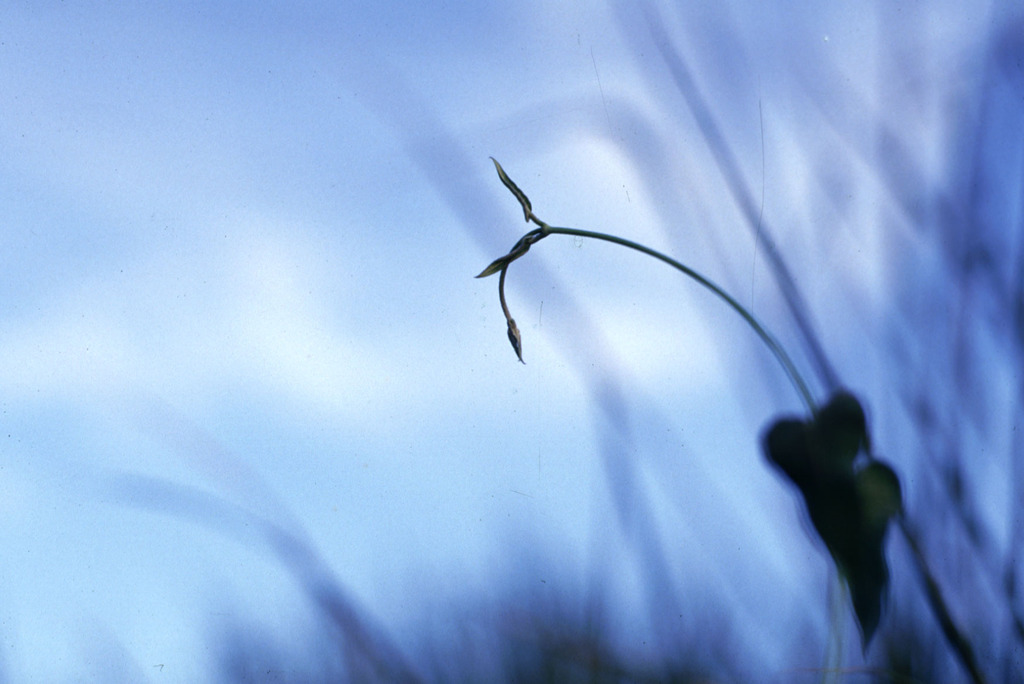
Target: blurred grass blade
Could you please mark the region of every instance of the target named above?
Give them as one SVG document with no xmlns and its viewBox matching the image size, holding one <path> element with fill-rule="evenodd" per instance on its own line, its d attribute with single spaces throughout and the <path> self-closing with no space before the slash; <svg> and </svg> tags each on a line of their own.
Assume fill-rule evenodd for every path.
<svg viewBox="0 0 1024 684">
<path fill-rule="evenodd" d="M 532 214 L 532 205 L 528 198 L 508 176 L 504 171 L 499 162 L 495 158 L 490 157 L 495 166 L 501 181 L 513 194 L 520 203 L 523 209 L 525 219 L 528 223 Z"/>
</svg>

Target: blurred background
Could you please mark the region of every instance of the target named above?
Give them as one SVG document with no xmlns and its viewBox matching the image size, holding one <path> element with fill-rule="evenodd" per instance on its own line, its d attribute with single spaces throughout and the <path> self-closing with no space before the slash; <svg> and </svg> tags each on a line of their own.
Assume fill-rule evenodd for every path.
<svg viewBox="0 0 1024 684">
<path fill-rule="evenodd" d="M 549 3 L 5 3 L 0 23 L 0 681 L 680 681 L 1024 681 L 1021 583 L 1024 416 L 1024 15 L 1011 3 L 704 3 Z M 664 264 L 608 244 L 553 235 L 508 269 L 507 296 L 523 337 L 524 367 L 509 347 L 495 279 L 472 278 L 529 229 L 487 157 L 495 156 L 548 223 L 618 234 L 667 252 L 721 284 L 780 337 L 820 398 L 845 385 L 865 402 L 875 451 L 898 470 L 919 555 L 901 534 L 890 533 L 888 610 L 866 655 L 849 609 L 830 610 L 833 570 L 790 485 L 768 468 L 758 443 L 771 419 L 804 411 L 787 378 L 739 316 Z M 944 628 L 936 616 L 936 591 L 954 623 Z"/>
</svg>

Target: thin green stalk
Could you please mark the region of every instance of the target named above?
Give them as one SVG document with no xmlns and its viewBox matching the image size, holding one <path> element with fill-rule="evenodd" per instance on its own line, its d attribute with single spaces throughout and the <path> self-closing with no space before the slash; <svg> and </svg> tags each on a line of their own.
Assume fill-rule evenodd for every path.
<svg viewBox="0 0 1024 684">
<path fill-rule="evenodd" d="M 507 263 L 501 268 L 499 280 L 499 298 L 502 309 L 507 321 L 509 339 L 521 363 L 525 363 L 522 358 L 521 340 L 521 336 L 514 320 L 511 315 L 505 299 L 504 286 L 508 265 Z"/>
<path fill-rule="evenodd" d="M 678 270 L 715 294 L 740 315 L 761 339 L 780 363 L 804 402 L 812 413 L 816 411 L 816 403 L 805 382 L 781 344 L 774 338 L 747 309 L 718 285 L 701 274 L 682 263 L 658 251 L 635 242 L 609 234 L 572 228 L 549 226 L 540 221 L 542 234 L 557 234 L 591 238 L 617 244 L 643 253 L 660 260 Z"/>
</svg>

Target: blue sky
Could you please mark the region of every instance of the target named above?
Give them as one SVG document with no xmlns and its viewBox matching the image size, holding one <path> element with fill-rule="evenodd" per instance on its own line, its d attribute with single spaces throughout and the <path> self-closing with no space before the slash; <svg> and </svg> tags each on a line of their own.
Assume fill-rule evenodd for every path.
<svg viewBox="0 0 1024 684">
<path fill-rule="evenodd" d="M 680 94 L 644 12 L 622 3 L 327 3 L 7 4 L 0 12 L 0 529 L 0 671 L 14 680 L 198 681 L 212 676 L 216 626 L 233 618 L 280 636 L 309 623 L 307 597 L 258 531 L 266 520 L 306 541 L 362 609 L 404 639 L 434 610 L 484 594 L 513 575 L 533 598 L 577 595 L 596 572 L 616 596 L 617 624 L 648 628 L 636 538 L 657 531 L 674 592 L 703 595 L 740 623 L 740 638 L 773 673 L 804 665 L 776 635 L 800 629 L 825 643 L 827 563 L 802 526 L 794 497 L 762 462 L 756 438 L 772 414 L 800 410 L 799 399 L 739 318 L 670 270 L 606 245 L 553 236 L 509 271 L 509 300 L 524 337 L 524 367 L 508 348 L 495 280 L 472 277 L 525 233 L 519 207 L 499 183 L 488 156 L 497 157 L 549 223 L 617 233 L 672 253 L 731 290 L 810 365 L 762 250 L 767 239 L 787 258 L 825 346 L 858 392 L 885 406 L 891 349 L 861 343 L 890 333 L 887 305 L 908 269 L 893 257 L 923 242 L 876 167 L 887 151 L 857 149 L 870 127 L 891 127 L 934 188 L 957 160 L 946 148 L 975 95 L 972 69 L 1003 17 L 981 2 L 865 12 L 861 2 L 779 11 L 720 3 L 655 9 L 666 40 L 688 60 L 767 232 L 755 239 L 700 126 Z M 907 441 L 897 413 L 876 413 L 883 444 Z M 942 269 L 934 246 L 918 251 L 913 270 Z"/>
</svg>

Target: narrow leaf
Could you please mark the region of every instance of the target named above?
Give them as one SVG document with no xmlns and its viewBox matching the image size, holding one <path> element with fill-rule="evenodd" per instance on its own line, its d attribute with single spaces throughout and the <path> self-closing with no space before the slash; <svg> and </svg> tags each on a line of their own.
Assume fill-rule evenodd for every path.
<svg viewBox="0 0 1024 684">
<path fill-rule="evenodd" d="M 513 194 L 522 206 L 525 219 L 528 223 L 532 214 L 532 206 L 529 199 L 523 192 L 508 176 L 495 158 L 490 157 L 495 166 L 501 181 Z"/>
<path fill-rule="evenodd" d="M 483 270 L 479 275 L 475 276 L 477 278 L 484 278 L 499 272 L 509 261 L 508 256 L 507 255 L 493 261 L 490 265 Z"/>
</svg>

